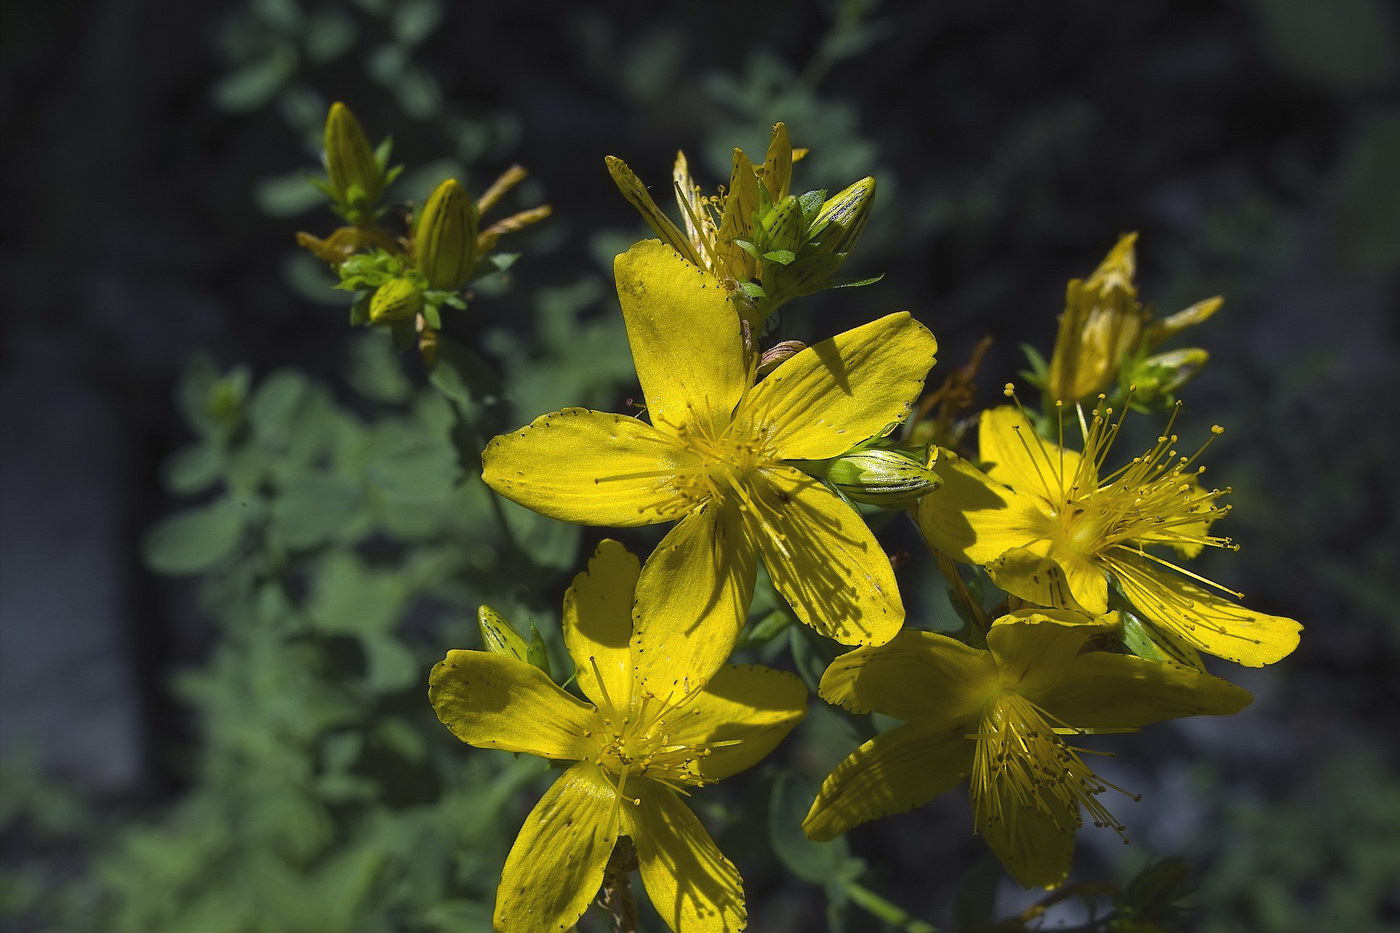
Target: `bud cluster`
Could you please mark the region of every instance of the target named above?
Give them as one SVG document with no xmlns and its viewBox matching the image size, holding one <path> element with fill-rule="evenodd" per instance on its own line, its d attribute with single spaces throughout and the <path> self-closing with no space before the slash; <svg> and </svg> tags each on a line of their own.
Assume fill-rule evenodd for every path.
<svg viewBox="0 0 1400 933">
<path fill-rule="evenodd" d="M 871 176 L 860 179 L 829 198 L 826 190 L 811 190 L 799 195 L 791 192 L 792 167 L 807 151 L 792 148 L 784 123 L 775 124 L 763 165 L 755 165 L 741 149 L 734 149 L 729 187 L 706 197 L 693 182 L 684 153 L 678 153 L 672 180 L 685 229 L 674 224 L 656 204 L 640 180 L 622 160 L 609 156 L 607 165 L 617 187 L 659 237 L 689 261 L 717 275 L 735 294 L 742 313 L 752 326 L 760 326 L 774 311 L 793 299 L 832 288 L 870 284 L 880 277 L 856 280 L 840 279 L 836 275 L 862 234 L 874 199 L 875 181 Z"/>
<path fill-rule="evenodd" d="M 520 212 L 480 230 L 480 216 L 527 176 L 518 165 L 505 172 L 480 198 L 474 201 L 460 182 L 452 177 L 440 183 L 419 210 L 394 210 L 383 199 L 403 166 L 388 167 L 390 139 L 374 149 L 350 109 L 338 101 L 331 107 L 326 120 L 323 158 L 327 179 L 310 179 L 329 199 L 332 210 L 349 222 L 323 239 L 299 232 L 297 243 L 330 265 L 339 280 L 335 287 L 357 293 L 351 311 L 352 325 L 388 327 L 402 346 L 416 341 L 425 358 L 431 360 L 442 324 L 441 308 L 466 309 L 464 290 L 472 281 L 508 267 L 514 256 L 488 255 L 502 235 L 540 221 L 551 213 L 548 205 Z"/>
</svg>

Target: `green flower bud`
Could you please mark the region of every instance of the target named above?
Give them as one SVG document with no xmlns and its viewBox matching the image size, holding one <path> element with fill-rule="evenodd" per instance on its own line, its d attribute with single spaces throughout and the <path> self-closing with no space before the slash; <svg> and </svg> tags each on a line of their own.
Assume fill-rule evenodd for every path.
<svg viewBox="0 0 1400 933">
<path fill-rule="evenodd" d="M 1200 348 L 1183 348 L 1149 356 L 1134 365 L 1124 375 L 1125 381 L 1134 387 L 1134 393 L 1137 399 L 1145 404 L 1160 400 L 1169 400 L 1201 370 L 1209 358 L 1208 352 Z"/>
<path fill-rule="evenodd" d="M 547 651 L 538 629 L 531 623 L 531 641 L 527 642 L 505 619 L 486 604 L 479 607 L 478 620 L 484 648 L 489 653 L 504 655 L 534 665 L 550 675 L 550 668 Z"/>
<path fill-rule="evenodd" d="M 876 183 L 874 178 L 867 176 L 844 189 L 824 202 L 813 223 L 813 230 L 817 239 L 817 246 L 821 251 L 831 253 L 848 253 L 853 249 L 861 235 L 868 220 L 875 193 Z"/>
<path fill-rule="evenodd" d="M 937 488 L 941 482 L 928 465 L 927 448 L 880 440 L 829 460 L 795 464 L 809 474 L 825 480 L 852 501 L 893 509 L 902 509 L 913 505 L 924 495 Z"/>
<path fill-rule="evenodd" d="M 370 299 L 369 312 L 370 322 L 374 324 L 389 323 L 412 318 L 422 309 L 424 301 L 423 290 L 418 283 L 407 277 L 395 277 L 386 281 L 377 288 Z"/>
<path fill-rule="evenodd" d="M 385 186 L 385 175 L 359 122 L 346 105 L 337 101 L 330 108 L 324 128 L 324 157 L 331 188 L 341 205 L 349 212 L 373 211 L 383 193 Z"/>
<path fill-rule="evenodd" d="M 477 219 L 475 206 L 463 187 L 454 179 L 448 179 L 440 184 L 429 198 L 418 219 L 413 249 L 416 265 L 426 278 L 429 289 L 455 291 L 463 287 L 468 281 L 476 259 Z"/>
</svg>

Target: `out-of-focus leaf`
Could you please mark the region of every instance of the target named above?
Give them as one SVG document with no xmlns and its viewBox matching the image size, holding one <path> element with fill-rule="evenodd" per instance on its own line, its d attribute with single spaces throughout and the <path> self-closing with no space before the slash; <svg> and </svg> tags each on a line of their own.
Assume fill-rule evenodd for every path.
<svg viewBox="0 0 1400 933">
<path fill-rule="evenodd" d="M 262 59 L 239 69 L 223 77 L 214 85 L 213 94 L 216 104 L 223 109 L 235 113 L 246 113 L 266 105 L 283 87 L 295 71 L 298 57 L 294 49 L 286 45 L 279 45 Z"/>
<path fill-rule="evenodd" d="M 769 803 L 769 838 L 774 852 L 785 867 L 802 880 L 815 884 L 824 884 L 836 877 L 850 854 L 844 836 L 828 842 L 812 842 L 802 831 L 801 826 L 817 789 L 799 775 L 785 771 L 777 774 L 773 783 Z"/>
<path fill-rule="evenodd" d="M 218 480 L 224 465 L 223 451 L 217 446 L 208 442 L 200 442 L 186 447 L 176 452 L 165 465 L 164 477 L 167 488 L 178 494 L 189 495 L 204 491 Z"/>
<path fill-rule="evenodd" d="M 440 336 L 436 358 L 429 372 L 430 382 L 447 398 L 462 404 L 470 404 L 474 401 L 487 401 L 494 398 L 500 391 L 500 380 L 487 360 L 470 348 L 449 338 Z"/>
<path fill-rule="evenodd" d="M 263 179 L 256 183 L 253 192 L 255 202 L 262 211 L 276 217 L 287 217 L 299 215 L 319 206 L 325 202 L 325 196 L 308 182 L 304 174 L 297 173 Z"/>
<path fill-rule="evenodd" d="M 370 689 L 378 693 L 391 693 L 400 691 L 415 683 L 426 683 L 428 671 L 406 645 L 391 635 L 372 635 L 362 638 L 361 643 L 366 654 L 367 670 L 366 680 Z"/>
<path fill-rule="evenodd" d="M 1383 0 L 1334 0 L 1325 4 L 1304 0 L 1254 0 L 1253 5 L 1259 17 L 1266 49 L 1280 65 L 1302 79 L 1325 88 L 1341 91 L 1380 87 L 1394 80 L 1400 65 L 1400 21 L 1394 5 Z"/>
<path fill-rule="evenodd" d="M 313 579 L 308 609 L 313 620 L 321 631 L 340 634 L 375 634 L 389 631 L 396 624 L 403 609 L 406 594 L 400 582 L 393 573 L 366 566 L 351 553 L 332 553 L 323 560 Z"/>
<path fill-rule="evenodd" d="M 356 21 L 339 7 L 331 6 L 319 10 L 312 14 L 304 38 L 307 56 L 315 63 L 325 63 L 335 60 L 349 50 L 354 43 L 357 33 Z"/>
<path fill-rule="evenodd" d="M 442 20 L 444 10 L 440 0 L 402 0 L 394 8 L 390 24 L 392 33 L 396 41 L 405 45 L 416 45 L 432 34 Z"/>
<path fill-rule="evenodd" d="M 232 554 L 242 540 L 245 523 L 245 508 L 233 499 L 223 499 L 211 504 L 182 511 L 166 518 L 148 532 L 143 542 L 143 551 L 147 565 L 157 572 L 174 575 L 190 574 L 211 568 Z"/>
<path fill-rule="evenodd" d="M 378 453 L 368 467 L 367 478 L 383 496 L 390 500 L 391 510 L 394 502 L 426 504 L 440 501 L 450 495 L 460 475 L 455 452 L 444 440 L 432 437 L 420 437 L 416 439 L 406 438 Z"/>
<path fill-rule="evenodd" d="M 353 387 L 362 395 L 371 400 L 388 403 L 400 403 L 408 399 L 413 389 L 412 383 L 405 374 L 401 359 L 395 354 L 389 341 L 381 333 L 368 333 L 353 342 L 350 346 L 348 378 Z"/>
<path fill-rule="evenodd" d="M 313 548 L 327 542 L 344 533 L 360 515 L 363 504 L 363 492 L 359 485 L 338 476 L 309 474 L 284 485 L 273 500 L 271 515 L 274 528 L 285 546 L 295 549 Z"/>
</svg>

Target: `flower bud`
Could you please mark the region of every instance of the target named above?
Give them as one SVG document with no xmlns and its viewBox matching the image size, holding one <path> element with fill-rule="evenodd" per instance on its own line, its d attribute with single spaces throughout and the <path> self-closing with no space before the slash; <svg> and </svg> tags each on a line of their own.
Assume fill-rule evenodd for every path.
<svg viewBox="0 0 1400 933">
<path fill-rule="evenodd" d="M 337 102 L 330 107 L 324 130 L 324 155 L 331 188 L 342 206 L 357 211 L 372 210 L 379 200 L 385 188 L 385 177 L 362 127 L 351 111 L 343 103 Z"/>
<path fill-rule="evenodd" d="M 414 317 L 422 309 L 424 301 L 423 291 L 419 284 L 407 277 L 395 277 L 387 280 L 377 288 L 370 300 L 369 311 L 370 322 L 374 324 L 389 323 Z"/>
<path fill-rule="evenodd" d="M 805 472 L 825 480 L 852 501 L 893 509 L 908 508 L 924 495 L 937 488 L 941 481 L 928 465 L 929 459 L 928 448 L 880 440 L 829 460 L 799 465 Z"/>
<path fill-rule="evenodd" d="M 534 665 L 550 675 L 550 667 L 544 642 L 537 628 L 531 624 L 531 641 L 527 642 L 505 619 L 487 605 L 481 605 L 478 612 L 479 628 L 485 650 L 490 653 L 504 655 Z"/>
<path fill-rule="evenodd" d="M 429 198 L 418 219 L 413 249 L 417 267 L 423 273 L 429 289 L 454 291 L 463 287 L 469 279 L 476 258 L 477 218 L 475 206 L 463 187 L 454 179 L 448 179 L 440 184 Z"/>
<path fill-rule="evenodd" d="M 795 340 L 781 341 L 763 353 L 757 367 L 757 376 L 761 378 L 767 375 L 788 359 L 805 349 L 807 345 L 801 341 Z"/>
<path fill-rule="evenodd" d="M 1135 270 L 1134 246 L 1136 233 L 1123 236 L 1088 280 L 1072 280 L 1067 288 L 1065 309 L 1061 318 L 1049 371 L 1048 390 L 1051 398 L 1069 403 L 1096 393 L 1111 384 L 1127 356 L 1137 350 L 1143 336 L 1147 315 L 1138 301 L 1133 278 Z"/>
<path fill-rule="evenodd" d="M 876 183 L 874 178 L 867 176 L 844 189 L 824 202 L 813 223 L 813 228 L 817 231 L 818 247 L 822 252 L 847 253 L 854 248 L 868 220 L 875 193 Z"/>
<path fill-rule="evenodd" d="M 1135 395 L 1143 404 L 1158 400 L 1168 400 L 1200 371 L 1208 360 L 1209 352 L 1200 348 L 1184 348 L 1153 355 L 1142 360 L 1125 373 L 1124 381 L 1133 386 Z"/>
</svg>

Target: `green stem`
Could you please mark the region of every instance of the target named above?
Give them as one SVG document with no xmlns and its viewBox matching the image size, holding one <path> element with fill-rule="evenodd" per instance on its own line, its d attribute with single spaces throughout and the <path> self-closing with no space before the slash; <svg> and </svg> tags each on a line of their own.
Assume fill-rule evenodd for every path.
<svg viewBox="0 0 1400 933">
<path fill-rule="evenodd" d="M 939 933 L 935 927 L 917 918 L 855 881 L 845 883 L 845 891 L 853 902 L 886 923 L 906 933 Z"/>
</svg>

